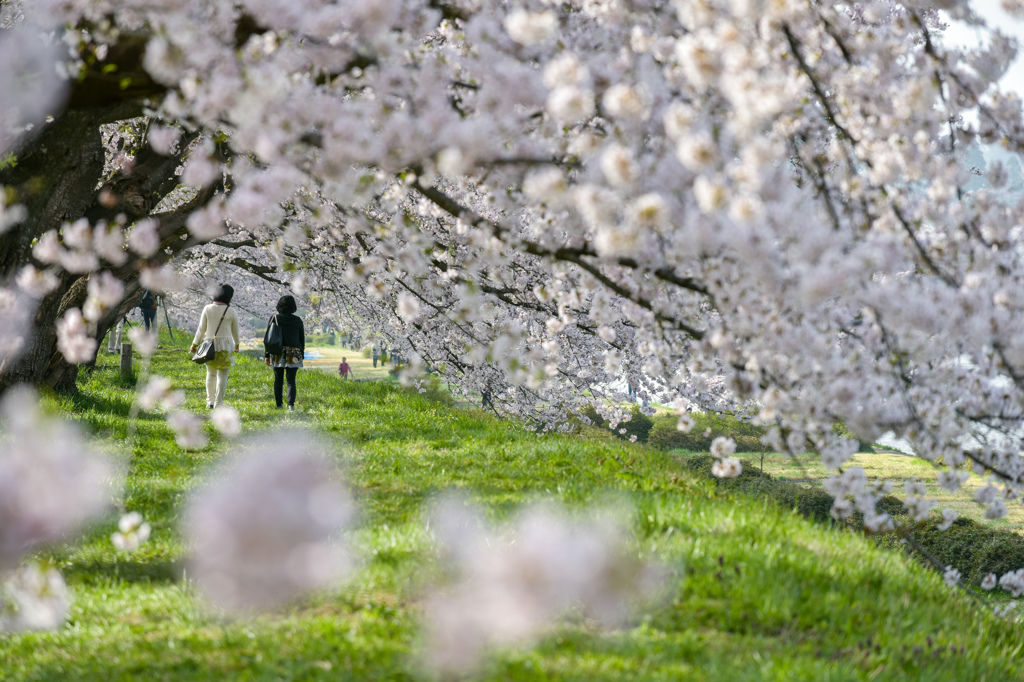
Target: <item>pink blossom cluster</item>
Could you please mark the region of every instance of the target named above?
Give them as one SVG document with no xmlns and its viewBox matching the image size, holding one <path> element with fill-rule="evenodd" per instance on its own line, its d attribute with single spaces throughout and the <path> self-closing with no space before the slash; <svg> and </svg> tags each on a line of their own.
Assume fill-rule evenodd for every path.
<svg viewBox="0 0 1024 682">
<path fill-rule="evenodd" d="M 66 280 L 126 262 L 138 268 L 140 286 L 193 299 L 211 279 L 231 273 L 249 280 L 244 296 L 264 310 L 289 286 L 322 319 L 364 332 L 406 358 L 406 383 L 437 371 L 465 398 L 486 395 L 495 412 L 552 428 L 570 428 L 569 414 L 591 401 L 619 429 L 630 399 L 738 412 L 770 428 L 765 443 L 794 455 L 815 450 L 831 472 L 837 519 L 860 510 L 869 530 L 889 530 L 893 520 L 874 509 L 884 488 L 848 474 L 857 443 L 832 429 L 838 422 L 869 443 L 890 432 L 935 466 L 942 486 L 955 489 L 972 472 L 992 479 L 978 499 L 989 519 L 1002 516 L 1024 477 L 1024 255 L 1019 248 L 1017 155 L 996 159 L 996 149 L 1024 150 L 1021 97 L 1000 84 L 1019 46 L 995 27 L 979 47 L 956 47 L 941 40 L 948 20 L 986 29 L 968 3 L 641 2 L 503 3 L 404 1 L 275 4 L 259 1 L 38 0 L 25 8 L 25 20 L 3 28 L 13 74 L 43 68 L 47 78 L 0 81 L 18 92 L 18 110 L 0 103 L 0 154 L 7 139 L 27 140 L 60 108 L 48 70 L 74 76 L 129 35 L 146 40 L 141 69 L 166 92 L 148 105 L 138 149 L 173 155 L 179 186 L 166 203 L 192 209 L 165 235 L 160 209 L 135 222 L 68 217 L 67 224 L 32 236 L 0 297 L 0 310 L 15 310 L 22 301 L 65 293 Z M 118 287 L 98 273 L 86 301 L 67 307 L 53 341 L 69 362 L 87 362 L 95 351 L 95 320 L 116 305 Z M 180 444 L 194 448 L 204 441 L 194 417 L 172 412 Z M 925 519 L 936 507 L 916 483 L 903 492 L 913 519 Z M 107 134 L 106 165 L 126 174 L 136 161 Z M 27 216 L 0 192 L 0 229 L 17 229 Z M 716 475 L 739 475 L 739 463 L 724 441 L 716 446 Z M 29 336 L 31 312 L 0 347 L 5 363 Z M 147 262 L 175 244 L 182 254 L 171 266 Z"/>
<path fill-rule="evenodd" d="M 352 568 L 353 559 L 340 534 L 353 519 L 354 507 L 349 494 L 335 475 L 328 448 L 306 432 L 281 432 L 244 445 L 206 485 L 197 490 L 188 504 L 184 525 L 191 551 L 189 573 L 211 604 L 230 612 L 242 613 L 278 607 L 306 592 L 334 585 Z"/>
<path fill-rule="evenodd" d="M 88 444 L 75 427 L 44 416 L 39 412 L 36 393 L 24 387 L 7 392 L 0 404 L 3 428 L 0 432 L 0 570 L 14 568 L 22 557 L 41 545 L 56 541 L 80 527 L 84 522 L 105 512 L 110 507 L 117 472 L 108 458 Z"/>
<path fill-rule="evenodd" d="M 431 524 L 457 577 L 453 584 L 431 597 L 426 605 L 427 653 L 431 667 L 446 674 L 464 674 L 476 668 L 489 648 L 529 644 L 574 608 L 609 625 L 618 622 L 657 585 L 657 571 L 629 552 L 625 529 L 611 512 L 577 520 L 557 508 L 540 506 L 524 510 L 516 521 L 501 529 L 487 530 L 478 512 L 452 498 L 437 505 Z"/>
</svg>

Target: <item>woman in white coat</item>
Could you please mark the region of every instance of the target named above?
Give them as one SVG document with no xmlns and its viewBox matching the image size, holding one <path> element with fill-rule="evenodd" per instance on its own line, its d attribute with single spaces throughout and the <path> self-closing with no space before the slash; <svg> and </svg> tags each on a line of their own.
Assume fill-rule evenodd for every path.
<svg viewBox="0 0 1024 682">
<path fill-rule="evenodd" d="M 229 306 L 233 295 L 233 288 L 226 284 L 220 284 L 214 292 L 213 297 L 214 302 L 208 305 L 203 309 L 198 329 L 194 337 L 190 352 L 194 353 L 202 340 L 213 339 L 216 357 L 205 364 L 207 373 L 206 382 L 207 408 L 214 408 L 224 403 L 229 371 L 234 362 L 234 354 L 239 351 L 240 343 L 238 319 L 235 310 Z"/>
</svg>

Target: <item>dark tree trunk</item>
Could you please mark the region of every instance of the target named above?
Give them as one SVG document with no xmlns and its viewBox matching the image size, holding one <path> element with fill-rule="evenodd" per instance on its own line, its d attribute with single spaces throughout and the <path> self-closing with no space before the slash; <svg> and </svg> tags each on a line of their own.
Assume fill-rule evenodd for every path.
<svg viewBox="0 0 1024 682">
<path fill-rule="evenodd" d="M 186 237 L 185 223 L 189 213 L 207 202 L 221 187 L 202 189 L 194 199 L 168 213 L 150 215 L 157 204 L 180 183 L 175 169 L 182 163 L 188 145 L 199 133 L 188 134 L 182 142 L 178 156 L 162 157 L 144 143 L 135 155 L 134 171 L 104 179 L 105 152 L 100 126 L 141 116 L 143 98 L 164 91 L 141 70 L 142 40 L 127 35 L 110 54 L 118 67 L 114 80 L 106 71 L 88 67 L 83 78 L 73 85 L 68 109 L 42 128 L 41 134 L 16 152 L 16 161 L 0 171 L 0 186 L 13 193 L 8 202 L 25 205 L 28 214 L 26 220 L 5 233 L 0 241 L 0 281 L 9 281 L 27 264 L 44 267 L 32 258 L 32 245 L 47 231 L 60 229 L 62 224 L 86 217 L 93 223 L 123 215 L 128 223 L 149 215 L 160 222 L 161 250 L 151 262 L 160 263 L 198 243 Z M 57 390 L 74 390 L 79 368 L 68 364 L 57 349 L 56 323 L 69 309 L 83 307 L 89 276 L 60 272 L 58 288 L 39 302 L 21 353 L 12 358 L 0 358 L 0 394 L 17 384 L 48 385 Z M 139 259 L 120 267 L 107 268 L 128 286 L 121 308 L 129 309 L 138 296 Z M 96 323 L 95 336 L 100 342 L 111 324 L 118 318 L 115 310 Z M 131 73 L 131 86 L 125 89 L 125 73 Z"/>
</svg>

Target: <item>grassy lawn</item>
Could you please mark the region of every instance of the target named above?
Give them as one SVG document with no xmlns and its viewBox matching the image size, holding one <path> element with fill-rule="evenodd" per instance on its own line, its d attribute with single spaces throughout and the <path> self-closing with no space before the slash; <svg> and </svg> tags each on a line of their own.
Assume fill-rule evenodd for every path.
<svg viewBox="0 0 1024 682">
<path fill-rule="evenodd" d="M 984 525 L 1024 534 L 1024 505 L 1007 503 L 1008 515 L 1002 519 L 990 520 L 984 518 L 984 508 L 973 501 L 973 492 L 984 485 L 984 480 L 973 476 L 954 494 L 939 488 L 935 481 L 935 470 L 931 464 L 919 458 L 895 453 L 859 453 L 851 460 L 850 465 L 862 467 L 869 478 L 892 481 L 895 495 L 903 496 L 903 482 L 914 479 L 925 483 L 930 498 L 938 501 L 937 509 L 950 508 L 956 510 L 961 517 L 973 519 Z M 784 454 L 767 453 L 764 460 L 764 471 L 780 479 L 802 481 L 820 484 L 828 475 L 817 457 L 807 456 L 796 460 Z M 759 455 L 751 454 L 750 458 L 755 464 L 759 463 Z"/>
<path fill-rule="evenodd" d="M 339 346 L 307 346 L 306 351 L 322 355 L 325 357 L 314 359 L 308 359 L 304 361 L 304 368 L 321 370 L 333 375 L 337 375 L 337 367 L 345 356 L 353 371 L 353 375 L 356 380 L 387 380 L 391 378 L 388 372 L 390 365 L 386 367 L 379 360 L 376 369 L 371 358 L 364 358 L 361 351 Z M 242 341 L 241 347 L 243 351 L 254 357 L 262 357 L 263 351 L 262 339 L 248 339 Z"/>
<path fill-rule="evenodd" d="M 497 652 L 477 678 L 491 680 L 1020 680 L 1016 658 L 1024 647 L 1017 623 L 996 618 L 900 553 L 880 548 L 855 533 L 813 524 L 762 499 L 725 494 L 682 471 L 675 456 L 620 442 L 537 434 L 474 410 L 450 408 L 384 382 L 344 383 L 324 372 L 300 371 L 298 411 L 285 414 L 273 408 L 270 373 L 260 362 L 242 356 L 231 374 L 227 400 L 239 410 L 249 436 L 285 424 L 306 426 L 329 438 L 364 512 L 353 540 L 368 559 L 353 581 L 271 616 L 231 621 L 203 609 L 181 567 L 186 550 L 176 529 L 182 502 L 207 468 L 222 456 L 228 444 L 215 435 L 202 451 L 182 452 L 159 414 L 142 414 L 132 431 L 127 420 L 133 394 L 118 384 L 113 358 L 101 357 L 98 369 L 83 378 L 79 395 L 49 397 L 47 405 L 83 423 L 97 438 L 122 452 L 131 465 L 121 510 L 139 510 L 153 526 L 153 537 L 135 554 L 116 551 L 109 540 L 118 516 L 113 512 L 75 542 L 40 554 L 63 570 L 75 599 L 70 623 L 56 632 L 0 636 L 3 680 L 430 680 L 416 657 L 423 592 L 437 562 L 422 516 L 423 504 L 438 492 L 457 487 L 481 505 L 494 521 L 509 518 L 523 503 L 545 497 L 578 509 L 614 494 L 632 501 L 636 552 L 658 558 L 669 567 L 665 594 L 621 628 L 605 632 L 579 616 L 550 632 L 534 650 Z M 186 392 L 188 408 L 201 411 L 203 371 L 167 340 L 154 361 L 154 372 L 170 377 Z"/>
<path fill-rule="evenodd" d="M 303 361 L 306 367 L 324 370 L 330 374 L 337 375 L 337 369 L 343 357 L 346 357 L 356 380 L 376 380 L 389 379 L 388 370 L 390 366 L 386 367 L 378 360 L 378 365 L 375 369 L 371 358 L 364 358 L 360 351 L 338 346 L 308 346 L 306 351 L 322 354 L 323 358 Z"/>
</svg>

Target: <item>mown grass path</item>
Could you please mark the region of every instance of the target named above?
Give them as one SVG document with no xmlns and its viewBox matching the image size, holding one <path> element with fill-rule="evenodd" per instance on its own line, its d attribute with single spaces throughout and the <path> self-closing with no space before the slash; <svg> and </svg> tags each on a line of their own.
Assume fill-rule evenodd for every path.
<svg viewBox="0 0 1024 682">
<path fill-rule="evenodd" d="M 134 555 L 116 551 L 108 540 L 118 517 L 113 513 L 75 542 L 42 555 L 60 565 L 75 595 L 71 622 L 57 632 L 7 635 L 0 638 L 0 676 L 5 680 L 429 680 L 417 661 L 419 603 L 433 570 L 434 554 L 422 517 L 425 502 L 438 492 L 457 488 L 483 506 L 493 520 L 505 519 L 530 499 L 555 499 L 576 509 L 616 494 L 633 503 L 637 553 L 657 557 L 671 568 L 666 593 L 625 627 L 605 633 L 579 618 L 551 632 L 534 650 L 499 652 L 478 677 L 493 680 L 1004 680 L 1020 678 L 1016 658 L 1024 646 L 1017 625 L 996 619 L 899 553 L 880 549 L 857 534 L 815 525 L 764 500 L 726 495 L 682 472 L 671 456 L 622 443 L 537 434 L 472 410 L 458 410 L 382 383 L 344 383 L 321 372 L 300 372 L 298 410 L 293 414 L 273 409 L 269 369 L 244 357 L 231 373 L 228 400 L 241 412 L 247 436 L 282 425 L 305 426 L 329 437 L 364 512 L 353 540 L 369 559 L 354 581 L 329 594 L 313 597 L 280 614 L 250 620 L 228 621 L 203 609 L 182 573 L 185 552 L 175 526 L 184 498 L 229 446 L 217 437 L 203 451 L 182 452 L 159 414 L 142 414 L 133 429 L 127 420 L 133 394 L 116 381 L 112 362 L 102 357 L 99 368 L 82 382 L 80 395 L 47 399 L 48 406 L 82 422 L 99 439 L 124 452 L 130 470 L 121 509 L 141 511 L 153 525 L 153 538 Z M 174 378 L 192 410 L 203 410 L 202 369 L 189 363 L 181 349 L 165 348 L 154 359 L 153 372 Z"/>
</svg>

